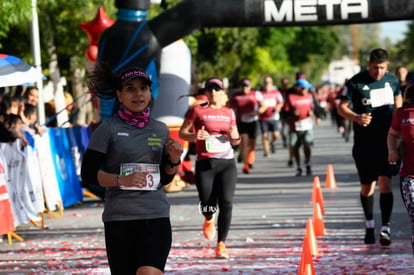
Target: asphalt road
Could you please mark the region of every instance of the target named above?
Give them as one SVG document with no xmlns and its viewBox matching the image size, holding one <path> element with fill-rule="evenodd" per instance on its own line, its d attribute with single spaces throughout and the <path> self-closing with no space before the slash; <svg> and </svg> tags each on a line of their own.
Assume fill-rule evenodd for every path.
<svg viewBox="0 0 414 275">
<path fill-rule="evenodd" d="M 391 223 L 392 243 L 388 248 L 377 245 L 364 245 L 362 239 L 365 233 L 363 216 L 359 200 L 359 184 L 351 154 L 352 142 L 346 142 L 328 120 L 316 126 L 312 160 L 313 176 L 295 177 L 295 168 L 287 167 L 288 152 L 279 140 L 276 153 L 264 158 L 260 140 L 258 140 L 257 157 L 252 173 L 247 175 L 241 173 L 241 164 L 237 164 L 239 173 L 234 205 L 232 226 L 226 244 L 231 257 L 227 260 L 214 259 L 215 242 L 204 239 L 201 232 L 203 219 L 198 210 L 197 192 L 194 185 L 180 192 L 168 194 L 171 204 L 171 219 L 173 227 L 173 245 L 166 268 L 166 274 L 297 274 L 302 254 L 307 221 L 314 218 L 312 197 L 314 176 L 319 177 L 323 198 L 323 207 L 325 214 L 322 219 L 326 235 L 316 237 L 319 255 L 311 259 L 317 274 L 414 274 L 414 264 L 410 240 L 411 228 L 406 210 L 401 200 L 398 178 L 393 178 L 393 187 L 395 204 Z M 84 203 L 64 210 L 64 215 L 60 218 L 47 215 L 45 221 L 47 229 L 41 229 L 30 224 L 19 226 L 16 233 L 23 238 L 23 242 L 14 240 L 10 246 L 5 237 L 0 244 L 0 274 L 110 274 L 106 259 L 101 218 L 103 202 L 86 197 Z M 332 164 L 336 181 L 336 189 L 326 188 L 327 166 Z M 375 197 L 375 218 L 378 232 L 381 225 L 378 190 Z"/>
</svg>

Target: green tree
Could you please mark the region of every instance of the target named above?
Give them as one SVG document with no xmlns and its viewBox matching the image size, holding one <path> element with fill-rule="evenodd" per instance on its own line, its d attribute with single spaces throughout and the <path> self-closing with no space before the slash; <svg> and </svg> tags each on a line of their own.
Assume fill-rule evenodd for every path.
<svg viewBox="0 0 414 275">
<path fill-rule="evenodd" d="M 324 68 L 329 62 L 338 43 L 338 39 L 335 34 L 332 27 L 288 27 L 270 28 L 239 28 L 205 29 L 197 31 L 185 39 L 191 50 L 193 57 L 193 61 L 201 80 L 211 75 L 217 75 L 221 77 L 228 77 L 234 82 L 243 77 L 250 77 L 255 85 L 260 84 L 263 76 L 269 74 L 276 78 L 294 74 L 297 70 L 306 68 L 310 77 L 316 79 L 321 75 Z"/>
<path fill-rule="evenodd" d="M 349 30 L 347 26 L 310 26 L 308 27 L 294 27 L 204 28 L 196 31 L 184 38 L 191 50 L 193 61 L 194 81 L 199 82 L 212 75 L 227 77 L 234 82 L 243 77 L 250 77 L 255 85 L 261 84 L 262 78 L 265 74 L 271 74 L 275 79 L 287 76 L 293 80 L 294 73 L 299 70 L 304 70 L 312 82 L 318 81 L 322 72 L 333 58 L 339 58 L 352 52 L 352 47 L 349 36 Z M 99 5 L 103 6 L 107 14 L 113 19 L 116 11 L 113 0 L 73 0 L 69 1 L 49 0 L 37 0 L 38 8 L 43 68 L 46 75 L 49 62 L 57 61 L 62 75 L 69 77 L 77 70 L 85 69 L 86 59 L 84 53 L 88 45 L 88 40 L 84 31 L 79 28 L 79 23 L 93 21 Z M 30 0 L 3 0 L 0 4 L 1 11 L 0 20 L 0 48 L 31 61 L 30 40 L 30 23 L 31 17 Z M 149 11 L 149 20 L 164 11 L 163 7 L 156 5 L 152 5 Z M 373 41 L 372 37 L 361 31 L 361 46 L 364 42 L 362 38 L 367 37 L 368 42 Z M 179 0 L 166 1 L 171 6 L 180 2 Z M 6 12 L 14 16 L 5 16 Z"/>
<path fill-rule="evenodd" d="M 241 78 L 241 74 L 246 74 L 246 71 L 242 71 L 244 63 L 250 63 L 253 54 L 252 50 L 256 44 L 258 34 L 258 30 L 254 28 L 213 28 L 209 29 L 203 29 L 196 31 L 190 36 L 185 38 L 191 50 L 195 68 L 199 73 L 200 79 L 204 79 L 211 75 L 215 75 L 221 77 L 228 77 L 233 80 Z"/>
<path fill-rule="evenodd" d="M 4 1 L 4 0 L 0 2 L 0 39 L 7 37 L 10 31 L 11 27 L 20 23 L 20 22 L 27 21 L 31 16 L 31 0 L 9 1 Z M 0 41 L 0 48 L 2 48 L 1 41 Z"/>
<path fill-rule="evenodd" d="M 405 66 L 411 71 L 414 70 L 414 20 L 408 24 L 407 32 L 405 34 L 403 39 L 397 43 L 390 54 L 392 59 L 391 61 L 392 69 L 395 70 L 395 67 L 400 65 Z"/>
<path fill-rule="evenodd" d="M 250 77 L 255 82 L 260 82 L 263 74 L 268 73 L 273 75 L 290 74 L 302 67 L 315 56 L 324 61 L 328 60 L 333 50 L 332 45 L 335 37 L 329 27 L 300 27 L 236 28 L 217 28 L 197 30 L 185 39 L 192 52 L 195 71 L 199 72 L 199 78 L 203 79 L 212 74 L 236 80 L 245 76 Z M 67 75 L 76 68 L 85 66 L 84 52 L 88 45 L 87 36 L 78 26 L 80 22 L 86 22 L 92 20 L 96 14 L 98 5 L 102 5 L 110 16 L 116 11 L 112 0 L 99 1 L 95 0 L 86 1 L 82 0 L 63 1 L 53 0 L 38 0 L 38 7 L 43 66 L 46 67 L 49 61 L 57 57 L 62 74 Z M 13 39 L 0 39 L 4 49 L 13 49 L 14 54 L 24 57 L 30 62 L 30 0 L 18 1 L 27 4 L 25 16 L 14 22 L 12 26 Z M 161 7 L 153 4 L 149 12 L 149 18 L 156 16 L 163 11 Z M 2 4 L 15 2 L 10 0 L 5 0 Z M 169 2 L 170 6 L 179 2 Z"/>
<path fill-rule="evenodd" d="M 46 67 L 52 56 L 58 58 L 59 65 L 65 74 L 69 73 L 71 64 L 75 66 L 84 66 L 86 62 L 84 56 L 84 52 L 88 45 L 88 41 L 87 36 L 83 30 L 79 28 L 79 23 L 93 20 L 96 15 L 98 6 L 103 6 L 107 14 L 113 18 L 115 10 L 112 0 L 90 0 L 86 1 L 82 0 L 61 1 L 55 0 L 37 0 L 37 7 L 41 45 L 41 52 L 43 67 Z M 8 52 L 24 58 L 30 63 L 32 62 L 30 47 L 30 38 L 31 10 L 30 8 L 31 0 L 21 0 L 17 1 L 9 0 L 2 0 L 0 5 L 8 6 L 17 4 L 22 5 L 21 10 L 21 16 L 9 23 L 9 28 L 7 33 L 0 41 L 1 48 Z M 3 8 L 0 14 L 3 15 Z"/>
<path fill-rule="evenodd" d="M 86 62 L 85 51 L 89 43 L 86 33 L 79 27 L 79 23 L 92 21 L 96 16 L 99 5 L 103 6 L 107 14 L 111 17 L 115 10 L 112 0 L 73 0 L 69 1 L 49 0 L 37 0 L 37 10 L 39 22 L 41 55 L 43 73 L 55 83 L 59 82 L 61 76 L 65 76 L 68 82 L 67 90 L 71 90 L 76 99 L 84 95 L 84 85 L 86 73 Z M 31 53 L 30 35 L 31 14 L 25 13 L 20 19 L 10 23 L 9 30 L 4 38 L 0 38 L 1 48 L 6 52 L 23 58 L 30 63 L 33 63 Z M 16 1 L 10 0 L 3 0 L 1 4 L 10 3 L 14 5 Z M 78 108 L 83 107 L 83 103 L 79 101 L 76 106 Z M 78 123 L 87 123 L 90 121 L 82 120 Z M 25 3 L 31 3 L 31 0 L 25 0 Z M 85 113 L 83 109 L 79 113 Z M 88 103 L 90 101 L 86 100 L 84 102 Z M 90 115 L 88 119 L 92 119 Z"/>
</svg>

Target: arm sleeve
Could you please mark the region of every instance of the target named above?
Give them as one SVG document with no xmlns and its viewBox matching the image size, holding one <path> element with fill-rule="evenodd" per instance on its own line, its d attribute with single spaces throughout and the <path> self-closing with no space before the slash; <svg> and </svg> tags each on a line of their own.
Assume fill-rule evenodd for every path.
<svg viewBox="0 0 414 275">
<path fill-rule="evenodd" d="M 82 181 L 86 183 L 91 184 L 99 185 L 97 178 L 97 175 L 100 168 L 101 163 L 104 161 L 106 154 L 93 150 L 88 148 L 86 151 L 82 161 L 81 170 L 81 175 Z"/>
<path fill-rule="evenodd" d="M 171 175 L 166 173 L 164 168 L 165 168 L 166 165 L 170 165 L 168 163 L 169 156 L 168 154 L 164 154 L 161 160 L 160 168 L 161 166 L 160 173 L 160 181 L 161 185 L 166 185 L 170 183 L 173 179 L 176 173 L 175 173 Z"/>
</svg>

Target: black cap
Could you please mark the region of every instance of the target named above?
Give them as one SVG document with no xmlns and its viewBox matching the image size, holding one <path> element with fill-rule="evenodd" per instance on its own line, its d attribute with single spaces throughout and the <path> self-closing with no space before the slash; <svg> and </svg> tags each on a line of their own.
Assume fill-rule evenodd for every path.
<svg viewBox="0 0 414 275">
<path fill-rule="evenodd" d="M 142 69 L 140 68 L 132 68 L 122 72 L 122 73 L 119 79 L 120 85 L 122 85 L 131 80 L 135 78 L 140 78 L 146 81 L 150 86 L 152 83 L 150 76 Z"/>
</svg>

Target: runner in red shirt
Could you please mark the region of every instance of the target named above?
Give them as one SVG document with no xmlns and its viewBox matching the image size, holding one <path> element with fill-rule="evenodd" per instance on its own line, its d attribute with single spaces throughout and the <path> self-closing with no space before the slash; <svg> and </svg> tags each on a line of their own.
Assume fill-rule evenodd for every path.
<svg viewBox="0 0 414 275">
<path fill-rule="evenodd" d="M 270 152 L 275 153 L 276 147 L 276 142 L 279 138 L 280 134 L 279 127 L 280 116 L 280 112 L 284 104 L 284 100 L 279 90 L 277 90 L 273 84 L 273 80 L 271 76 L 265 76 L 264 81 L 264 86 L 261 92 L 263 97 L 264 102 L 267 108 L 263 113 L 259 115 L 259 119 L 260 127 L 262 135 L 262 139 L 264 150 L 264 156 L 267 157 Z M 271 140 L 269 143 L 269 133 L 271 133 Z"/>
<path fill-rule="evenodd" d="M 241 83 L 242 89 L 240 92 L 236 92 L 232 94 L 229 103 L 230 106 L 235 110 L 237 119 L 237 126 L 241 135 L 241 142 L 239 148 L 239 160 L 242 160 L 244 164 L 243 171 L 246 174 L 250 173 L 250 169 L 251 169 L 255 160 L 255 154 L 257 131 L 258 115 L 264 112 L 266 108 L 263 102 L 263 97 L 261 93 L 251 89 L 251 83 L 249 79 L 243 79 Z"/>
<path fill-rule="evenodd" d="M 404 105 L 395 112 L 393 117 L 391 126 L 389 130 L 387 138 L 388 152 L 388 160 L 391 164 L 391 167 L 397 165 L 393 163 L 398 163 L 399 159 L 402 158 L 401 167 L 399 171 L 400 177 L 400 189 L 403 201 L 406 207 L 411 223 L 412 233 L 411 238 L 413 253 L 414 256 L 414 196 L 413 192 L 414 188 L 414 86 L 408 86 L 404 95 Z M 400 146 L 402 146 L 403 155 L 400 156 L 399 151 Z M 395 174 L 399 173 L 397 169 L 394 173 Z"/>
<path fill-rule="evenodd" d="M 303 143 L 304 149 L 304 156 L 305 158 L 304 163 L 306 166 L 306 175 L 312 175 L 311 164 L 311 147 L 313 144 L 314 139 L 313 130 L 313 109 L 314 107 L 312 94 L 308 91 L 313 87 L 306 79 L 298 79 L 294 86 L 296 92 L 288 95 L 285 107 L 289 114 L 290 142 L 290 146 L 293 150 L 295 161 L 297 165 L 297 171 L 296 176 L 301 176 L 302 174 L 301 162 L 299 149 Z"/>
<path fill-rule="evenodd" d="M 231 223 L 233 200 L 237 178 L 237 170 L 234 158 L 233 146 L 239 145 L 241 139 L 237 128 L 235 115 L 232 109 L 224 106 L 226 96 L 223 83 L 221 79 L 214 77 L 206 81 L 205 86 L 209 104 L 196 106 L 189 110 L 179 131 L 179 137 L 184 140 L 196 142 L 196 152 L 197 158 L 195 168 L 196 184 L 200 201 L 200 212 L 205 218 L 203 226 L 203 233 L 206 238 L 212 240 L 215 236 L 215 232 L 214 217 L 216 212 L 219 212 L 217 221 L 218 231 L 216 254 L 217 258 L 229 258 L 225 243 Z"/>
</svg>

